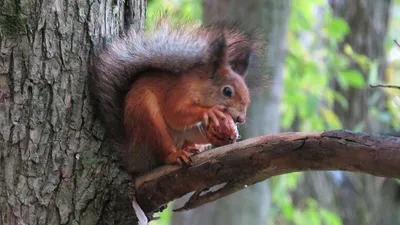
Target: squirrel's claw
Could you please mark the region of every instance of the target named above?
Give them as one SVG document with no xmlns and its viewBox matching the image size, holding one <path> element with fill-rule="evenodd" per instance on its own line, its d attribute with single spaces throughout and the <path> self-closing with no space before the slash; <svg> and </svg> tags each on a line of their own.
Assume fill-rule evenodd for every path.
<svg viewBox="0 0 400 225">
<path fill-rule="evenodd" d="M 193 154 L 187 151 L 181 150 L 179 150 L 169 155 L 168 156 L 166 160 L 167 163 L 172 164 L 177 163 L 181 166 L 184 167 L 188 167 L 192 166 L 193 162 L 192 164 L 191 154 L 192 156 Z"/>
<path fill-rule="evenodd" d="M 203 150 L 204 146 L 195 146 L 197 145 L 192 142 L 187 140 L 185 140 L 182 146 L 182 151 L 184 151 L 188 152 L 193 155 L 200 153 Z"/>
<path fill-rule="evenodd" d="M 204 122 L 207 127 L 211 119 L 214 122 L 216 127 L 219 127 L 220 124 L 218 119 L 217 116 L 221 118 L 223 119 L 221 120 L 226 120 L 226 118 L 223 112 L 226 108 L 225 107 L 220 105 L 216 105 L 208 110 L 204 115 Z"/>
<path fill-rule="evenodd" d="M 201 150 L 193 146 L 193 147 L 190 146 L 186 148 L 181 151 L 185 151 L 191 154 L 192 155 L 193 155 L 197 154 L 201 152 Z"/>
<path fill-rule="evenodd" d="M 221 118 L 223 119 L 221 120 L 226 120 L 226 117 L 224 113 L 223 112 L 227 109 L 223 106 L 218 105 L 214 107 L 216 108 L 215 109 L 214 113 L 220 117 Z"/>
<path fill-rule="evenodd" d="M 219 122 L 217 116 L 216 118 L 216 113 L 212 110 L 211 109 L 208 113 L 210 119 L 213 120 L 217 128 L 218 126 L 219 128 Z"/>
<path fill-rule="evenodd" d="M 206 112 L 203 117 L 204 118 L 204 122 L 206 127 L 208 126 L 209 118 L 208 114 Z"/>
</svg>

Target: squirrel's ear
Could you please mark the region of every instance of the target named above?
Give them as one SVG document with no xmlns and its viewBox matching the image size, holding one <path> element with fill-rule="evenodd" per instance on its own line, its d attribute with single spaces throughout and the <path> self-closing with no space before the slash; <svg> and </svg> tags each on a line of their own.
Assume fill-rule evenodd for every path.
<svg viewBox="0 0 400 225">
<path fill-rule="evenodd" d="M 242 52 L 240 55 L 230 62 L 232 69 L 233 70 L 237 73 L 243 76 L 245 76 L 249 67 L 253 53 L 251 50 L 252 49 L 246 49 L 248 50 Z"/>
<path fill-rule="evenodd" d="M 211 69 L 211 76 L 213 77 L 220 68 L 221 64 L 222 66 L 224 61 L 225 61 L 226 53 L 226 40 L 224 36 L 220 36 L 210 43 L 210 55 L 211 63 L 210 61 Z"/>
</svg>

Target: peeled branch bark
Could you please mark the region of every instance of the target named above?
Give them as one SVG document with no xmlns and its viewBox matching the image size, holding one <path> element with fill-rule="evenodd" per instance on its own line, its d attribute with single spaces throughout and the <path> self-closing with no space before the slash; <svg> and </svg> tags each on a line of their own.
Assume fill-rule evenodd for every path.
<svg viewBox="0 0 400 225">
<path fill-rule="evenodd" d="M 201 153 L 193 157 L 194 166 L 189 168 L 182 168 L 178 166 L 163 166 L 136 179 L 136 199 L 145 213 L 151 213 L 156 211 L 163 205 L 186 194 L 194 192 L 188 202 L 176 211 L 188 210 L 202 205 L 233 193 L 246 187 L 274 176 L 287 173 L 312 170 L 340 170 L 366 173 L 378 176 L 396 178 L 400 178 L 400 137 L 378 136 L 365 133 L 355 133 L 345 130 L 336 131 L 318 132 L 280 133 L 249 139 L 238 143 L 225 146 Z M 210 188 L 220 184 L 224 185 L 217 190 L 207 192 Z"/>
</svg>

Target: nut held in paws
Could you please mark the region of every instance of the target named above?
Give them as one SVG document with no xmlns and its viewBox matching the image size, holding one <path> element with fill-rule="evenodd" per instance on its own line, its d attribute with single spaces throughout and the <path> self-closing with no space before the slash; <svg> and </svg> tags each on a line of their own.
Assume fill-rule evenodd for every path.
<svg viewBox="0 0 400 225">
<path fill-rule="evenodd" d="M 238 131 L 237 126 L 234 121 L 230 114 L 228 112 L 224 112 L 226 119 L 220 118 L 219 119 L 219 127 L 217 127 L 214 121 L 210 121 L 210 124 L 208 125 L 206 134 L 208 139 L 212 145 L 217 146 L 221 146 L 229 144 L 235 143 L 239 136 L 239 132 Z"/>
</svg>

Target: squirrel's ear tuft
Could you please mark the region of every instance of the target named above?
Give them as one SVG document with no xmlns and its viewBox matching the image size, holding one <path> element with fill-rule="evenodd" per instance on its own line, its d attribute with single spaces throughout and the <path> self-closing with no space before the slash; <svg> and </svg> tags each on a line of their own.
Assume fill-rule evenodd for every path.
<svg viewBox="0 0 400 225">
<path fill-rule="evenodd" d="M 237 73 L 243 76 L 245 76 L 249 67 L 253 53 L 251 50 L 252 49 L 246 49 L 248 50 L 242 52 L 240 55 L 230 62 L 232 69 L 233 70 Z"/>
<path fill-rule="evenodd" d="M 210 47 L 210 53 L 214 59 L 215 60 L 222 60 L 225 54 L 226 48 L 226 40 L 224 36 L 220 36 L 211 42 Z"/>
<path fill-rule="evenodd" d="M 213 77 L 218 70 L 225 60 L 226 54 L 226 48 L 227 48 L 226 44 L 226 40 L 224 36 L 222 35 L 220 36 L 211 42 L 209 50 L 210 50 L 210 57 L 211 61 L 210 62 L 212 75 Z"/>
</svg>

